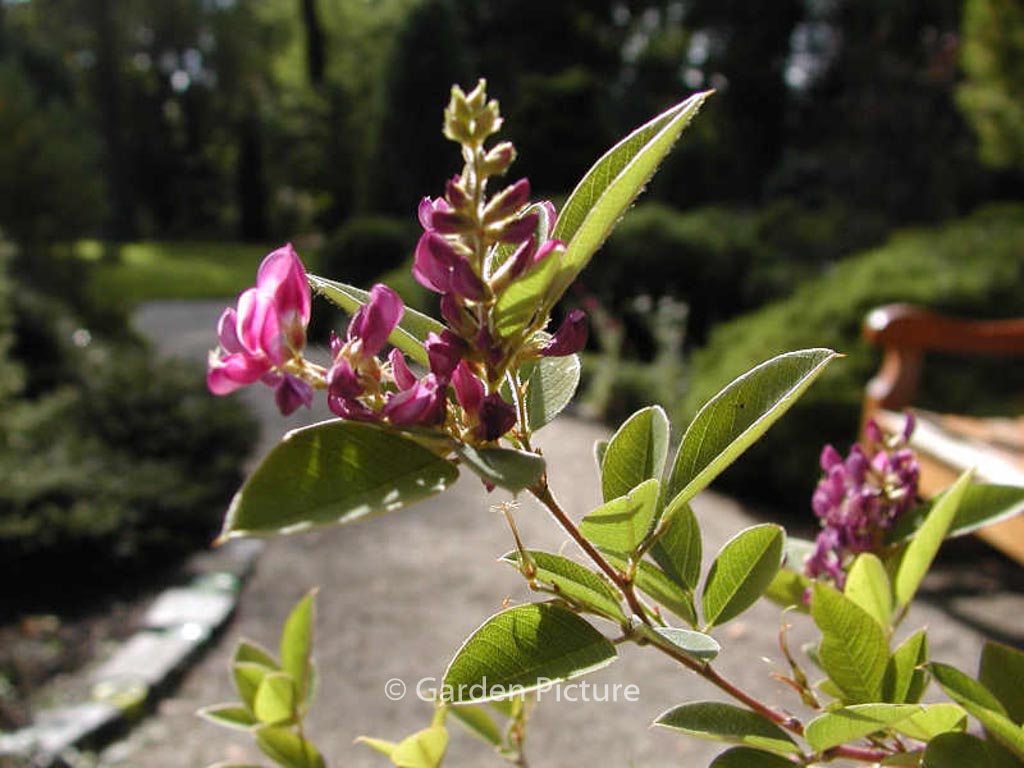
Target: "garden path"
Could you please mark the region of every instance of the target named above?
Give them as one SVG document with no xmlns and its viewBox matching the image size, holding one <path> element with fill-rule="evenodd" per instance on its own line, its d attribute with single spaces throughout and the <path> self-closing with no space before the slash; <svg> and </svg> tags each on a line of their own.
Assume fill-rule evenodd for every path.
<svg viewBox="0 0 1024 768">
<path fill-rule="evenodd" d="M 236 639 L 243 635 L 271 645 L 290 606 L 311 587 L 319 586 L 316 656 L 320 673 L 319 695 L 311 719 L 311 735 L 334 766 L 381 766 L 387 761 L 351 740 L 362 733 L 394 740 L 429 724 L 430 706 L 416 700 L 413 690 L 421 676 L 440 676 L 461 640 L 507 600 L 522 601 L 530 597 L 517 573 L 495 560 L 511 546 L 502 518 L 489 509 L 503 495 L 487 495 L 477 479 L 466 477 L 444 495 L 409 509 L 340 529 L 270 541 L 242 597 L 234 621 L 150 718 L 105 754 L 104 765 L 155 768 L 199 767 L 222 759 L 242 763 L 259 756 L 243 735 L 216 728 L 193 717 L 196 707 L 231 699 L 227 662 Z M 530 725 L 527 751 L 534 766 L 642 766 L 646 768 L 706 765 L 721 746 L 646 727 L 663 710 L 686 699 L 723 698 L 709 685 L 650 650 L 623 646 L 620 661 L 586 679 L 597 686 L 637 683 L 639 701 L 571 703 L 548 694 Z M 1019 642 L 1024 636 L 1024 596 L 986 578 L 982 567 L 957 575 L 957 590 L 942 593 L 943 611 L 937 601 L 916 606 L 905 627 L 930 626 L 935 658 L 974 666 L 984 639 L 978 630 L 951 616 L 957 613 Z M 769 675 L 778 668 L 778 610 L 762 604 L 716 632 L 725 650 L 716 664 L 729 676 L 770 703 L 792 708 L 797 703 Z M 599 502 L 591 445 L 608 432 L 602 427 L 567 416 L 537 436 L 552 469 L 553 488 L 576 520 Z M 140 308 L 136 326 L 154 340 L 160 351 L 193 361 L 199 377 L 222 302 L 158 302 Z M 694 505 L 704 530 L 706 557 L 755 517 L 733 500 L 708 491 Z M 324 408 L 282 421 L 267 390 L 242 394 L 258 412 L 264 429 L 259 456 L 288 428 L 328 416 Z M 528 545 L 575 552 L 536 503 L 523 499 L 516 515 Z M 486 746 L 460 732 L 454 735 L 446 766 L 502 765 Z M 388 701 L 383 686 L 392 677 L 405 681 L 411 693 L 401 702 Z M 804 617 L 792 617 L 794 649 L 807 637 Z M 925 586 L 933 590 L 946 587 L 940 575 Z"/>
</svg>

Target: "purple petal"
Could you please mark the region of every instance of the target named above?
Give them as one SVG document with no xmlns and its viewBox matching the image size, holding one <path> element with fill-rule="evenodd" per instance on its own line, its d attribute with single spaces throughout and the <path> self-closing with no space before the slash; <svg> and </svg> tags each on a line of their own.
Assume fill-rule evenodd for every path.
<svg viewBox="0 0 1024 768">
<path fill-rule="evenodd" d="M 276 403 L 281 413 L 286 416 L 297 410 L 299 406 L 304 405 L 308 408 L 312 405 L 313 389 L 308 383 L 292 375 L 286 375 L 276 389 L 275 398 Z"/>
<path fill-rule="evenodd" d="M 532 264 L 537 264 L 546 258 L 554 251 L 558 249 L 564 249 L 564 244 L 562 241 L 555 239 L 549 239 L 544 242 L 537 251 L 532 261 Z"/>
<path fill-rule="evenodd" d="M 242 344 L 238 336 L 238 321 L 237 314 L 234 308 L 229 308 L 225 309 L 220 318 L 218 324 L 218 337 L 220 346 L 226 353 L 231 354 L 243 351 Z"/>
<path fill-rule="evenodd" d="M 820 466 L 823 471 L 828 472 L 834 467 L 842 464 L 843 460 L 838 452 L 831 444 L 827 444 L 823 449 L 820 458 Z"/>
<path fill-rule="evenodd" d="M 512 222 L 505 226 L 502 231 L 499 239 L 503 242 L 510 243 L 521 243 L 529 237 L 535 235 L 539 221 L 539 214 L 535 212 L 531 212 Z"/>
<path fill-rule="evenodd" d="M 269 369 L 269 363 L 266 359 L 253 357 L 243 352 L 239 352 L 223 358 L 212 356 L 209 362 L 207 378 L 208 391 L 216 395 L 224 395 L 234 391 L 243 386 L 254 383 L 259 380 Z"/>
<path fill-rule="evenodd" d="M 348 359 L 340 357 L 335 362 L 327 373 L 327 384 L 329 397 L 333 396 L 354 399 L 364 394 L 364 389 Z"/>
<path fill-rule="evenodd" d="M 462 258 L 458 258 L 454 265 L 451 278 L 451 291 L 460 296 L 471 301 L 479 301 L 486 297 L 486 287 L 482 280 L 474 271 L 468 261 Z"/>
<path fill-rule="evenodd" d="M 443 422 L 445 414 L 445 387 L 434 374 L 429 374 L 409 389 L 390 395 L 381 413 L 397 426 L 434 425 Z"/>
<path fill-rule="evenodd" d="M 445 293 L 440 300 L 440 311 L 447 324 L 456 332 L 464 336 L 470 336 L 473 332 L 473 318 L 464 312 L 457 297 L 450 293 Z"/>
<path fill-rule="evenodd" d="M 427 231 L 419 240 L 414 254 L 413 275 L 420 284 L 429 289 L 442 294 L 451 292 L 452 271 L 459 257 L 446 239 L 433 231 Z"/>
<path fill-rule="evenodd" d="M 399 349 L 395 348 L 390 351 L 389 359 L 392 369 L 392 375 L 399 390 L 405 390 L 414 386 L 417 380 L 415 376 L 409 369 L 402 352 Z"/>
<path fill-rule="evenodd" d="M 369 356 L 375 356 L 380 353 L 386 344 L 388 338 L 404 314 L 404 305 L 398 294 L 385 285 L 377 283 L 371 288 L 369 302 L 362 306 L 353 316 L 348 329 L 348 340 L 362 339 L 362 352 Z"/>
<path fill-rule="evenodd" d="M 251 354 L 258 354 L 264 352 L 263 341 L 263 331 L 268 315 L 273 314 L 273 300 L 271 296 L 255 288 L 250 288 L 242 293 L 239 298 L 237 310 L 237 337 L 244 349 Z"/>
<path fill-rule="evenodd" d="M 257 288 L 274 296 L 274 302 L 278 313 L 296 312 L 302 320 L 304 325 L 308 324 L 311 311 L 311 294 L 304 266 L 290 243 L 269 254 L 260 265 L 257 275 Z"/>
<path fill-rule="evenodd" d="M 466 349 L 465 342 L 449 330 L 444 330 L 440 336 L 433 332 L 429 332 L 424 346 L 428 356 L 430 371 L 443 381 L 448 381 Z"/>
<path fill-rule="evenodd" d="M 546 356 L 564 356 L 573 354 L 581 350 L 586 344 L 588 333 L 586 315 L 581 309 L 573 309 L 568 315 L 549 342 L 540 350 L 540 354 Z"/>
<path fill-rule="evenodd" d="M 905 420 L 901 436 L 901 440 L 903 444 L 908 444 L 916 426 L 916 418 L 913 412 L 909 411 L 905 411 Z"/>
<path fill-rule="evenodd" d="M 433 199 L 429 197 L 424 197 L 421 201 L 418 207 L 418 215 L 419 221 L 424 230 L 429 230 L 434 229 L 433 217 L 435 213 L 439 211 L 448 212 L 452 210 L 448 202 L 443 198 Z"/>
<path fill-rule="evenodd" d="M 455 391 L 456 399 L 465 412 L 474 416 L 478 415 L 484 399 L 485 389 L 483 382 L 474 375 L 466 361 L 461 361 L 453 372 L 451 382 Z"/>
<path fill-rule="evenodd" d="M 480 412 L 480 422 L 484 441 L 491 441 L 497 440 L 516 424 L 516 413 L 514 407 L 503 399 L 496 391 L 484 397 Z"/>
<path fill-rule="evenodd" d="M 873 419 L 869 419 L 865 425 L 864 430 L 865 435 L 870 442 L 877 445 L 882 445 L 884 442 L 884 436 L 877 422 Z"/>
<path fill-rule="evenodd" d="M 344 419 L 356 421 L 375 421 L 379 420 L 379 415 L 357 400 L 338 395 L 334 395 L 328 394 L 327 402 L 328 406 L 332 413 Z"/>
</svg>

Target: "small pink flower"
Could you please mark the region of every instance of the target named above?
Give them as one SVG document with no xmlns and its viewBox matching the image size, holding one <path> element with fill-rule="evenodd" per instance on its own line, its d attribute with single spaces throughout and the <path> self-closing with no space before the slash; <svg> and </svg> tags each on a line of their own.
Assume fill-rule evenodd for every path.
<svg viewBox="0 0 1024 768">
<path fill-rule="evenodd" d="M 446 406 L 446 383 L 438 378 L 435 374 L 430 373 L 410 387 L 390 396 L 381 413 L 395 426 L 411 426 L 416 425 L 433 426 L 444 422 Z"/>
<path fill-rule="evenodd" d="M 301 404 L 310 404 L 312 396 L 312 387 L 294 376 L 282 375 L 287 364 L 300 358 L 306 342 L 306 329 L 310 320 L 311 296 L 303 265 L 290 243 L 268 254 L 258 269 L 256 286 L 245 291 L 239 297 L 236 308 L 226 308 L 217 325 L 220 349 L 210 354 L 207 381 L 211 393 L 222 395 L 260 380 L 277 390 L 277 402 L 283 413 L 290 413 Z"/>
<path fill-rule="evenodd" d="M 463 360 L 456 368 L 452 377 L 452 383 L 458 403 L 462 407 L 467 425 L 471 427 L 477 439 L 489 442 L 497 440 L 515 425 L 517 419 L 514 407 L 503 399 L 497 391 L 486 395 L 484 383 L 473 374 L 468 364 Z"/>
</svg>

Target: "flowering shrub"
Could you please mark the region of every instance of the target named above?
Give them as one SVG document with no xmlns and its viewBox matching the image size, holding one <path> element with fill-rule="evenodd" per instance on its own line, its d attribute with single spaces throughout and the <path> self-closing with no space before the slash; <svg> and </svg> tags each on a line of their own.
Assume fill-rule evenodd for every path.
<svg viewBox="0 0 1024 768">
<path fill-rule="evenodd" d="M 927 635 L 919 630 L 893 650 L 891 639 L 943 540 L 1015 511 L 1024 503 L 1024 490 L 972 484 L 968 474 L 931 505 L 915 503 L 916 462 L 906 446 L 910 431 L 893 439 L 869 425 L 867 446 L 855 446 L 845 460 L 831 447 L 822 454 L 824 477 L 812 505 L 825 526 L 816 543 L 789 539 L 778 525 L 760 524 L 736 533 L 703 574 L 700 524 L 688 503 L 776 421 L 837 356 L 828 348 L 782 354 L 743 374 L 708 402 L 680 437 L 675 457 L 668 463 L 671 428 L 665 412 L 655 405 L 636 412 L 597 451 L 603 504 L 576 523 L 566 514 L 550 489 L 543 457 L 532 448 L 531 438 L 570 402 L 579 380 L 578 352 L 586 342 L 586 319 L 575 309 L 552 335 L 546 332 L 552 310 L 649 179 L 708 94 L 696 94 L 637 129 L 596 162 L 558 213 L 549 202 L 532 202 L 526 179 L 489 194 L 488 183 L 508 172 L 516 153 L 508 141 L 486 146 L 502 124 L 497 102 L 487 100 L 482 81 L 469 95 L 456 87 L 445 114 L 444 135 L 461 146 L 464 166 L 448 183 L 444 197 L 422 201 L 413 272 L 418 282 L 439 295 L 442 322 L 406 308 L 395 291 L 378 284 L 368 292 L 306 273 L 290 245 L 267 256 L 251 289 L 220 319 L 220 351 L 210 357 L 209 387 L 220 394 L 257 381 L 273 387 L 282 413 L 307 404 L 321 390 L 337 419 L 294 431 L 273 449 L 233 499 L 221 537 L 301 531 L 393 511 L 444 491 L 464 468 L 478 475 L 487 488 L 534 495 L 585 555 L 587 563 L 527 547 L 517 532 L 511 505 L 503 506 L 515 547 L 501 559 L 518 570 L 544 601 L 509 607 L 486 620 L 457 651 L 438 685 L 434 717 L 424 729 L 398 740 L 360 739 L 401 767 L 441 766 L 448 746 L 448 722 L 457 721 L 494 746 L 498 756 L 523 767 L 527 716 L 541 687 L 574 679 L 613 662 L 626 644 L 655 650 L 718 687 L 737 703 L 685 702 L 659 716 L 657 726 L 734 745 L 712 765 L 772 768 L 844 760 L 886 765 L 1019 765 L 1024 756 L 1019 693 L 1004 681 L 1024 675 L 1024 654 L 996 644 L 986 646 L 979 679 L 929 659 Z M 231 664 L 240 701 L 202 710 L 209 720 L 251 731 L 264 754 L 281 766 L 320 768 L 326 763 L 303 729 L 314 687 L 311 660 L 314 596 L 302 600 L 285 622 L 278 655 L 244 640 Z M 764 596 L 811 617 L 821 636 L 802 662 L 781 641 L 798 712 L 773 708 L 726 678 L 711 664 L 722 648 L 713 633 Z M 304 357 L 311 287 L 353 315 L 344 336 L 332 337 L 329 362 L 320 365 Z M 931 679 L 952 701 L 920 704 Z M 970 716 L 985 728 L 984 738 L 965 732 Z M 813 685 L 805 666 L 810 662 L 825 676 Z"/>
</svg>

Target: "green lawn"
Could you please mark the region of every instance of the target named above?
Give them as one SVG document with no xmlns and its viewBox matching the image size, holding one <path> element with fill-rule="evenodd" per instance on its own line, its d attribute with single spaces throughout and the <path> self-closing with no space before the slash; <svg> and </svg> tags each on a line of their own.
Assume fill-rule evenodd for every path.
<svg viewBox="0 0 1024 768">
<path fill-rule="evenodd" d="M 233 297 L 254 283 L 257 268 L 264 256 L 275 247 L 249 243 L 188 241 L 184 242 L 147 241 L 122 245 L 120 263 L 108 264 L 101 259 L 102 245 L 96 241 L 84 241 L 78 245 L 79 257 L 93 264 L 90 271 L 91 289 L 102 301 L 128 304 L 157 299 L 189 299 Z M 307 267 L 314 267 L 307 258 Z"/>
</svg>

